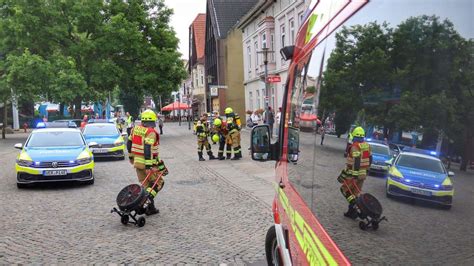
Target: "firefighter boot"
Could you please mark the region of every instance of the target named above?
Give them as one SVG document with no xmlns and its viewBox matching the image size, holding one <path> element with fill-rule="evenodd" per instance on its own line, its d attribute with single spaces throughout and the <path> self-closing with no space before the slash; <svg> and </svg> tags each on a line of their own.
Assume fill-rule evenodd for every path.
<svg viewBox="0 0 474 266">
<path fill-rule="evenodd" d="M 344 213 L 344 216 L 350 218 L 354 220 L 358 217 L 357 209 L 355 207 L 355 203 L 350 203 L 348 207 L 348 211 Z"/>
<path fill-rule="evenodd" d="M 203 157 L 203 153 L 202 152 L 198 152 L 199 160 L 200 161 L 205 161 L 205 159 Z"/>
<path fill-rule="evenodd" d="M 215 157 L 211 151 L 208 152 L 209 160 L 214 160 L 218 158 L 216 157 Z"/>
<path fill-rule="evenodd" d="M 149 198 L 150 202 L 147 207 L 145 211 L 145 214 L 149 216 L 149 215 L 153 215 L 159 213 L 159 210 L 155 207 L 153 198 L 151 197 Z"/>
</svg>

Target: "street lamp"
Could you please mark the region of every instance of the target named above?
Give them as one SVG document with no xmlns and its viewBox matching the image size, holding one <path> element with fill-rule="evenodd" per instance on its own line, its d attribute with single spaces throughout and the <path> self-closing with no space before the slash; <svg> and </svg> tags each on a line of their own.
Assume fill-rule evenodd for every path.
<svg viewBox="0 0 474 266">
<path fill-rule="evenodd" d="M 209 99 L 208 112 L 210 113 L 212 112 L 211 108 L 212 110 L 211 89 L 210 84 L 212 83 L 212 79 L 215 78 L 211 75 L 208 75 L 207 78 L 208 85 L 209 91 Z"/>
<path fill-rule="evenodd" d="M 266 47 L 265 47 L 261 49 L 263 50 L 256 52 L 263 54 L 264 58 L 264 66 L 265 88 L 265 92 L 266 96 L 265 101 L 265 120 L 268 125 L 269 122 L 269 97 L 270 99 L 269 92 L 268 72 L 268 54 L 271 53 L 275 52 Z"/>
</svg>

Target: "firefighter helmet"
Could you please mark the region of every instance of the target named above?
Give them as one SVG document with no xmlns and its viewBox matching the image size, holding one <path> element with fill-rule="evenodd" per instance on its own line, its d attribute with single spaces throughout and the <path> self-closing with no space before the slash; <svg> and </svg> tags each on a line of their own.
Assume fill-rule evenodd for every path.
<svg viewBox="0 0 474 266">
<path fill-rule="evenodd" d="M 229 107 L 228 106 L 225 110 L 225 114 L 227 114 L 225 115 L 233 113 L 233 109 Z"/>
<path fill-rule="evenodd" d="M 220 139 L 218 134 L 214 134 L 212 137 L 212 141 L 215 143 L 219 142 Z"/>
<path fill-rule="evenodd" d="M 213 123 L 214 125 L 214 126 L 218 127 L 221 126 L 222 122 L 223 121 L 219 118 L 216 118 Z"/>
<path fill-rule="evenodd" d="M 353 137 L 363 137 L 361 138 L 365 137 L 365 132 L 363 128 L 361 127 L 356 127 L 353 131 L 352 133 Z"/>
<path fill-rule="evenodd" d="M 148 109 L 143 112 L 142 111 L 141 117 L 141 121 L 146 122 L 156 122 L 157 118 L 157 116 L 155 112 L 152 110 Z"/>
</svg>

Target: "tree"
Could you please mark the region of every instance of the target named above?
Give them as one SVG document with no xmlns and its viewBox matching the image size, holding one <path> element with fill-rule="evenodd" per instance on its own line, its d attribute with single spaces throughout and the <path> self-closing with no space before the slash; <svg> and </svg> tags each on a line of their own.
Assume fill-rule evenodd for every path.
<svg viewBox="0 0 474 266">
<path fill-rule="evenodd" d="M 385 24 L 379 25 L 375 23 L 343 29 L 336 37 L 336 48 L 329 59 L 327 69 L 324 74 L 323 85 L 321 91 L 322 106 L 327 109 L 333 108 L 336 112 L 336 130 L 343 133 L 356 118 L 355 114 L 363 112 L 366 122 L 373 125 L 383 125 L 386 131 L 416 130 L 424 132 L 423 143 L 425 147 L 433 145 L 440 135 L 453 140 L 460 152 L 464 154 L 463 170 L 468 159 L 472 157 L 474 130 L 474 113 L 472 103 L 474 99 L 472 91 L 474 76 L 472 57 L 474 53 L 472 41 L 468 41 L 461 37 L 454 28 L 453 24 L 447 20 L 442 21 L 436 16 L 411 17 L 392 30 Z"/>
<path fill-rule="evenodd" d="M 1 0 L 0 5 L 0 50 L 12 58 L 22 56 L 26 48 L 32 61 L 41 58 L 54 75 L 50 75 L 49 83 L 40 88 L 31 86 L 38 77 L 19 76 L 20 68 L 8 70 L 9 64 L 1 64 L 0 71 L 16 73 L 11 82 L 38 97 L 47 95 L 50 99 L 75 106 L 75 117 L 79 117 L 82 102 L 105 100 L 118 87 L 120 98 L 137 113 L 144 95 L 155 96 L 168 94 L 177 88 L 186 74 L 177 49 L 178 41 L 173 30 L 168 24 L 173 10 L 166 7 L 162 1 L 148 0 L 122 1 L 117 0 L 105 1 L 98 0 L 88 1 L 65 0 L 61 1 L 43 1 L 39 0 L 25 1 Z M 1 84 L 7 85 L 3 74 Z M 9 93 L 8 87 L 0 89 Z"/>
<path fill-rule="evenodd" d="M 335 112 L 336 131 L 338 135 L 346 132 L 361 110 L 365 110 L 367 122 L 388 125 L 385 114 L 388 108 L 385 98 L 392 88 L 391 84 L 392 76 L 388 51 L 391 47 L 391 31 L 386 24 L 371 23 L 364 26 L 359 25 L 349 28 L 345 27 L 336 36 L 336 47 L 329 58 L 327 69 L 324 73 L 321 91 L 321 109 Z"/>
</svg>

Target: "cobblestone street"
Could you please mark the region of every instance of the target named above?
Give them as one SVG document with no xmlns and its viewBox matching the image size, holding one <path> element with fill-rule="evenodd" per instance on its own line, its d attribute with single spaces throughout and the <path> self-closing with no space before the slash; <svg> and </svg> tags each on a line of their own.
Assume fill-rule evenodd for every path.
<svg viewBox="0 0 474 266">
<path fill-rule="evenodd" d="M 0 264 L 13 263 L 158 263 L 170 264 L 181 263 L 227 263 L 231 264 L 264 263 L 264 243 L 266 231 L 272 222 L 270 204 L 273 191 L 270 181 L 260 181 L 260 190 L 248 190 L 229 180 L 230 176 L 222 176 L 229 164 L 238 169 L 252 165 L 253 172 L 272 173 L 271 167 L 262 168 L 265 164 L 250 162 L 247 155 L 244 161 L 215 161 L 197 162 L 195 136 L 191 134 L 186 125 L 165 124 L 164 134 L 161 139 L 161 155 L 171 173 L 166 178 L 166 185 L 156 199 L 160 214 L 148 218 L 144 228 L 122 225 L 118 215 L 110 213 L 110 209 L 115 206 L 115 198 L 121 188 L 136 181 L 135 172 L 127 161 L 101 161 L 96 163 L 95 184 L 91 186 L 73 185 L 51 185 L 18 190 L 15 184 L 14 163 L 17 152 L 13 147 L 15 142 L 24 142 L 26 134 L 9 135 L 7 140 L 1 140 L 0 164 L 2 168 L 0 175 L 0 196 L 3 200 L 0 213 L 3 217 L 0 247 Z M 267 195 L 267 201 L 254 195 Z"/>
<path fill-rule="evenodd" d="M 108 160 L 96 162 L 95 184 L 91 186 L 66 184 L 42 186 L 19 190 L 15 184 L 14 162 L 18 151 L 13 148 L 14 143 L 25 141 L 26 134 L 8 135 L 8 140 L 0 140 L 0 196 L 3 200 L 0 213 L 3 217 L 0 247 L 0 264 L 17 263 L 151 263 L 175 264 L 186 263 L 196 264 L 209 263 L 265 265 L 264 254 L 265 231 L 272 225 L 271 204 L 274 194 L 272 186 L 275 162 L 255 162 L 250 159 L 247 150 L 249 146 L 249 131 L 243 131 L 243 161 L 212 161 L 198 162 L 195 139 L 186 125 L 166 123 L 161 140 L 161 156 L 170 171 L 164 188 L 156 198 L 160 214 L 148 218 L 145 227 L 123 226 L 118 216 L 109 212 L 115 205 L 116 194 L 125 186 L 136 181 L 135 172 L 127 161 Z M 320 138 L 310 133 L 301 133 L 301 157 L 297 164 L 304 169 L 316 163 L 316 180 L 312 207 L 322 225 L 348 258 L 356 265 L 373 264 L 398 264 L 402 261 L 412 264 L 472 264 L 474 259 L 473 240 L 469 233 L 474 218 L 473 173 L 457 173 L 453 181 L 456 190 L 453 207 L 448 211 L 423 204 L 385 198 L 385 178 L 369 176 L 363 190 L 371 193 L 379 199 L 389 220 L 382 223 L 378 231 L 360 231 L 358 223 L 341 216 L 347 205 L 339 191 L 339 185 L 335 179 L 344 163 L 342 154 L 345 139 L 327 135 L 324 146 L 317 145 L 315 153 L 317 161 L 305 160 L 305 149 L 313 152 L 313 142 Z M 295 185 L 303 198 L 312 186 L 295 180 Z M 213 144 L 213 152 L 217 153 L 217 147 Z"/>
</svg>

